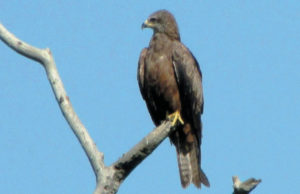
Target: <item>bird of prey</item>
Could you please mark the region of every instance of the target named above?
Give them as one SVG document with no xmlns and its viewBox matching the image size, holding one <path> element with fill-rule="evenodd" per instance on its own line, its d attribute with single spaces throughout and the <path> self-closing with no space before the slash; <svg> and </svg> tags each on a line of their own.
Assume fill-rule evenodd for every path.
<svg viewBox="0 0 300 194">
<path fill-rule="evenodd" d="M 172 143 L 176 147 L 179 171 L 182 186 L 185 188 L 191 183 L 200 189 L 201 183 L 209 187 L 209 182 L 205 174 L 201 168 L 201 149 L 200 151 L 202 132 L 201 115 L 203 112 L 203 102 L 202 75 L 198 63 L 193 55 L 185 45 L 181 43 L 177 24 L 173 15 L 166 10 L 160 10 L 150 15 L 146 21 L 142 24 L 142 28 L 149 28 L 153 29 L 153 35 L 148 47 L 143 49 L 141 52 L 138 64 L 138 82 L 142 96 L 145 101 L 152 119 L 156 126 L 166 119 L 172 120 L 172 126 L 177 127 L 176 129 L 169 137 Z"/>
</svg>

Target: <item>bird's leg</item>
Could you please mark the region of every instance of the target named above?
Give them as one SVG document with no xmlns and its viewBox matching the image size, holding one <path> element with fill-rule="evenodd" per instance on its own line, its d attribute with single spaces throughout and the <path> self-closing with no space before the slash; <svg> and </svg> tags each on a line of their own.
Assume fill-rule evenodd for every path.
<svg viewBox="0 0 300 194">
<path fill-rule="evenodd" d="M 177 122 L 178 120 L 183 126 L 184 122 L 180 114 L 180 111 L 178 110 L 173 113 L 168 115 L 167 116 L 170 121 L 172 121 L 172 126 L 176 126 L 175 125 Z"/>
</svg>

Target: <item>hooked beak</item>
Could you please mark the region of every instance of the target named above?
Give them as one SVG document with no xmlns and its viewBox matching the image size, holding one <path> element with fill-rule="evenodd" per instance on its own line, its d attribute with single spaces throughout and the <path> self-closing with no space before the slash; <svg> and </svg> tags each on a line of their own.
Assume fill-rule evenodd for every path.
<svg viewBox="0 0 300 194">
<path fill-rule="evenodd" d="M 144 28 L 149 28 L 153 26 L 154 25 L 147 20 L 149 19 L 145 20 L 145 21 L 142 25 L 141 27 L 143 31 Z"/>
</svg>

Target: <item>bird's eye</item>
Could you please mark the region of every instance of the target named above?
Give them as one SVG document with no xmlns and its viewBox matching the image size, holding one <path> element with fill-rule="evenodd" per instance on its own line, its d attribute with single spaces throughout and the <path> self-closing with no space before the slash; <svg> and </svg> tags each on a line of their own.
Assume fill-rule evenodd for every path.
<svg viewBox="0 0 300 194">
<path fill-rule="evenodd" d="M 157 19 L 155 18 L 150 18 L 150 22 L 153 23 L 157 21 Z"/>
</svg>

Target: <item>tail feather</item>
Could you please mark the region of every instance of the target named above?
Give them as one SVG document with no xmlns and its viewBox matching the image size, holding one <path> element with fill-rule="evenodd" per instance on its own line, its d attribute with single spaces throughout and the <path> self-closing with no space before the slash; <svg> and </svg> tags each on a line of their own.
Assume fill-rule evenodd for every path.
<svg viewBox="0 0 300 194">
<path fill-rule="evenodd" d="M 189 155 L 184 155 L 183 153 L 177 152 L 178 165 L 179 169 L 180 176 L 182 187 L 186 188 L 190 183 L 192 179 L 192 175 L 191 171 L 192 171 L 190 163 L 190 159 Z"/>
<path fill-rule="evenodd" d="M 191 183 L 193 183 L 197 188 L 201 188 L 201 183 L 208 187 L 210 186 L 209 182 L 204 172 L 202 171 L 200 163 L 200 157 L 201 153 L 200 148 L 196 139 L 196 136 L 194 136 L 190 134 L 185 134 L 183 140 L 182 138 L 182 134 L 179 134 L 181 130 L 177 130 L 174 135 L 170 138 L 176 147 L 178 164 L 181 182 L 183 188 L 185 188 Z M 185 132 L 187 131 L 186 129 Z"/>
<path fill-rule="evenodd" d="M 199 149 L 195 143 L 193 143 L 193 146 L 189 154 L 190 154 L 191 161 L 190 161 L 192 172 L 192 181 L 196 187 L 201 188 L 201 183 L 208 187 L 210 186 L 209 182 L 205 174 L 201 168 L 200 161 L 200 156 L 201 152 L 200 147 Z"/>
<path fill-rule="evenodd" d="M 177 149 L 177 154 L 178 164 L 180 176 L 182 187 L 186 188 L 190 183 L 193 183 L 197 188 L 201 188 L 201 183 L 208 187 L 210 186 L 209 182 L 205 174 L 201 168 L 200 166 L 198 157 L 195 149 L 193 148 L 189 152 L 185 154 Z"/>
</svg>

